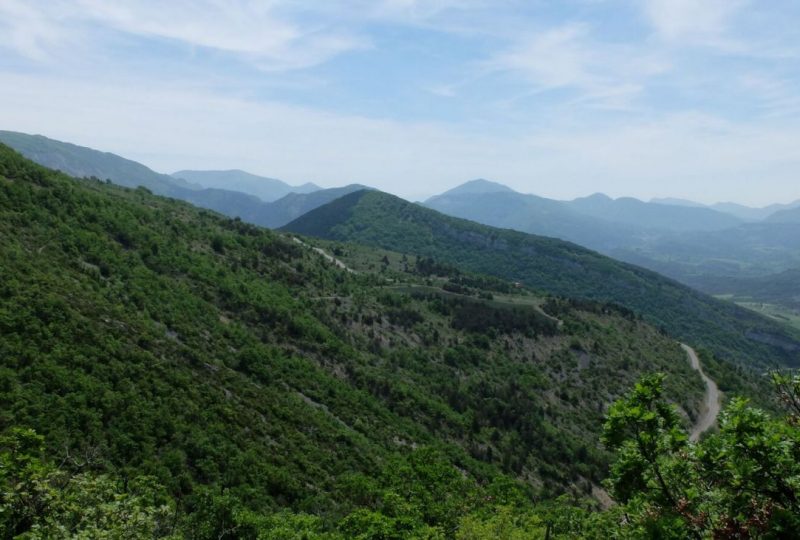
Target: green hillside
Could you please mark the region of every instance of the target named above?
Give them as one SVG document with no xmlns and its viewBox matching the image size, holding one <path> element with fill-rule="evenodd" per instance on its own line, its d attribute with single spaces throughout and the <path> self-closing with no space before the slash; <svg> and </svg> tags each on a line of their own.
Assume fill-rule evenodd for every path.
<svg viewBox="0 0 800 540">
<path fill-rule="evenodd" d="M 749 365 L 800 364 L 800 343 L 797 334 L 781 325 L 742 308 L 714 299 L 647 270 L 617 261 L 564 241 L 495 228 L 447 216 L 381 192 L 356 192 L 310 212 L 286 226 L 285 230 L 328 239 L 344 240 L 431 257 L 477 272 L 494 275 L 554 294 L 618 302 L 644 315 L 649 322 L 684 340 L 706 346 L 721 357 L 741 361 Z"/>
<path fill-rule="evenodd" d="M 428 260 L 407 259 L 361 248 L 360 257 L 376 271 L 345 272 L 302 243 L 186 204 L 92 180 L 76 180 L 36 165 L 0 146 L 0 427 L 7 435 L 0 449 L 36 447 L 28 436 L 22 445 L 10 428 L 32 428 L 46 440 L 45 458 L 67 470 L 108 475 L 118 490 L 146 474 L 163 487 L 183 528 L 227 519 L 207 512 L 255 511 L 265 516 L 283 509 L 310 512 L 331 524 L 361 509 L 376 510 L 393 496 L 404 497 L 396 471 L 426 463 L 467 486 L 463 494 L 477 494 L 505 478 L 517 483 L 526 500 L 564 493 L 588 496 L 608 471 L 609 455 L 597 442 L 606 407 L 642 374 L 660 370 L 670 374 L 668 393 L 692 421 L 703 387 L 676 342 L 619 307 L 536 296 L 500 280 L 440 267 Z M 418 501 L 407 512 L 434 528 L 456 517 L 419 513 L 426 506 Z M 479 499 L 459 499 L 452 503 L 466 513 Z"/>
</svg>

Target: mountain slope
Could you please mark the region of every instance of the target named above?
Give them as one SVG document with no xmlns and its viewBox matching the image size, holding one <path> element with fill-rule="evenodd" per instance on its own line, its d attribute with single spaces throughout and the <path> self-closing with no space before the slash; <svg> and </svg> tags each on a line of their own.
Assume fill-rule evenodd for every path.
<svg viewBox="0 0 800 540">
<path fill-rule="evenodd" d="M 283 226 L 311 210 L 328 203 L 344 195 L 360 190 L 369 189 L 364 185 L 353 184 L 342 187 L 317 190 L 309 193 L 291 193 L 271 203 L 254 222 L 259 225 L 274 228 Z"/>
<path fill-rule="evenodd" d="M 710 207 L 715 210 L 728 213 L 746 221 L 761 221 L 778 212 L 795 208 L 800 207 L 800 200 L 785 204 L 774 204 L 764 207 L 757 208 L 745 206 L 735 203 L 716 203 Z"/>
<path fill-rule="evenodd" d="M 767 218 L 765 222 L 774 223 L 791 223 L 800 224 L 800 208 L 792 208 L 790 209 L 785 209 L 774 213 Z"/>
<path fill-rule="evenodd" d="M 291 193 L 308 193 L 319 190 L 319 186 L 309 183 L 298 186 L 292 186 L 280 180 L 256 175 L 240 170 L 212 171 L 183 170 L 172 173 L 171 177 L 182 179 L 206 188 L 214 188 L 242 192 L 255 196 L 266 202 L 272 202 Z"/>
<path fill-rule="evenodd" d="M 185 189 L 198 189 L 200 186 L 193 186 L 182 180 L 175 179 L 167 175 L 157 173 L 141 164 L 110 153 L 102 152 L 68 143 L 54 140 L 40 135 L 30 135 L 16 132 L 0 131 L 0 142 L 13 148 L 29 159 L 46 167 L 59 170 L 76 177 L 95 177 L 103 180 L 110 179 L 121 186 L 134 187 L 143 186 L 158 194 L 172 196 L 182 193 Z"/>
<path fill-rule="evenodd" d="M 613 250 L 609 252 L 612 256 L 638 264 L 642 264 L 693 285 L 696 278 L 719 276 L 751 276 L 768 275 L 792 268 L 800 267 L 800 222 L 766 222 L 749 223 L 730 229 L 718 231 L 695 231 L 665 235 L 651 239 L 644 243 L 631 249 Z"/>
<path fill-rule="evenodd" d="M 310 212 L 286 226 L 285 230 L 325 238 L 350 241 L 432 257 L 475 271 L 518 281 L 551 293 L 618 302 L 645 315 L 648 320 L 679 338 L 707 346 L 720 355 L 754 364 L 777 362 L 800 364 L 800 340 L 788 330 L 750 312 L 711 298 L 649 271 L 613 260 L 570 243 L 508 230 L 497 229 L 444 215 L 381 192 L 356 192 Z"/>
<path fill-rule="evenodd" d="M 373 496 L 405 458 L 439 466 L 476 486 L 511 478 L 538 495 L 589 489 L 604 476 L 609 457 L 596 443 L 604 408 L 643 373 L 658 370 L 671 374 L 669 394 L 693 418 L 703 389 L 678 344 L 624 310 L 609 305 L 541 298 L 499 280 L 431 266 L 430 261 L 367 250 L 358 252 L 382 268 L 373 272 L 346 273 L 292 239 L 168 199 L 91 180 L 76 180 L 40 167 L 0 145 L 0 424 L 34 428 L 46 437 L 49 453 L 66 468 L 75 463 L 124 479 L 151 474 L 178 500 L 180 512 L 194 512 L 217 492 L 229 509 L 235 500 L 260 512 L 291 508 L 337 518 L 370 504 Z"/>
</svg>

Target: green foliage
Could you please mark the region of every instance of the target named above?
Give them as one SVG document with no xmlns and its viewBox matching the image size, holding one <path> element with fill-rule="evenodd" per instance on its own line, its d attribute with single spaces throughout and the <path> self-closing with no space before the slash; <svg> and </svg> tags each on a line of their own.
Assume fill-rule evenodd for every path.
<svg viewBox="0 0 800 540">
<path fill-rule="evenodd" d="M 150 538 L 178 534 L 192 538 L 407 538 L 453 538 L 461 531 L 533 531 L 543 522 L 556 535 L 588 534 L 595 518 L 583 501 L 607 475 L 611 454 L 596 444 L 607 405 L 642 374 L 658 370 L 671 374 L 665 394 L 691 418 L 696 412 L 703 386 L 675 341 L 623 310 L 542 298 L 498 280 L 461 272 L 446 279 L 416 274 L 401 254 L 341 246 L 367 260 L 357 274 L 341 270 L 308 246 L 281 235 L 150 194 L 90 180 L 79 181 L 34 165 L 0 146 L 0 426 L 7 435 L 3 459 L 3 533 L 90 537 L 143 534 Z M 531 501 L 566 493 L 572 498 L 552 508 L 531 507 Z M 491 325 L 478 326 L 478 306 L 491 316 Z M 452 280 L 464 293 L 446 292 L 440 286 Z"/>
<path fill-rule="evenodd" d="M 43 458 L 43 438 L 31 430 L 13 429 L 0 439 L 0 487 L 2 494 L 0 501 L 0 537 L 27 540 L 58 538 L 71 539 L 130 539 L 177 538 L 174 534 L 174 506 L 165 495 L 162 488 L 149 477 L 136 477 L 121 487 L 120 482 L 107 476 L 90 473 L 71 474 L 57 468 Z"/>
<path fill-rule="evenodd" d="M 661 398 L 661 377 L 655 377 L 642 380 L 629 396 L 617 402 L 610 411 L 604 434 L 604 443 L 617 450 L 617 460 L 612 468 L 609 485 L 621 504 L 628 521 L 623 528 L 635 536 L 667 538 L 707 537 L 722 538 L 787 538 L 800 527 L 800 435 L 797 404 L 800 394 L 800 377 L 777 376 L 776 382 L 787 409 L 782 416 L 772 417 L 741 399 L 734 399 L 722 414 L 719 431 L 696 445 L 687 443 L 686 435 L 678 429 L 674 411 Z"/>
<path fill-rule="evenodd" d="M 537 538 L 544 537 L 547 531 L 547 527 L 538 516 L 519 513 L 508 507 L 498 507 L 489 518 L 469 515 L 462 519 L 456 536 L 457 540 L 527 540 L 531 538 Z"/>
</svg>

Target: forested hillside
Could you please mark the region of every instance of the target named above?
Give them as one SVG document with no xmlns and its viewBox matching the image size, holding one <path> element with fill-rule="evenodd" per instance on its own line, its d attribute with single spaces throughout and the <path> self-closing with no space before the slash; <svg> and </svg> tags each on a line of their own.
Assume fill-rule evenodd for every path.
<svg viewBox="0 0 800 540">
<path fill-rule="evenodd" d="M 555 294 L 618 302 L 644 315 L 648 321 L 682 339 L 706 346 L 722 357 L 752 365 L 787 364 L 797 365 L 800 361 L 800 341 L 794 331 L 742 308 L 712 298 L 645 269 L 616 261 L 568 242 L 490 227 L 444 215 L 381 192 L 356 192 L 310 212 L 286 226 L 286 230 L 330 239 L 345 240 L 434 257 L 470 270 L 495 275 Z"/>
<path fill-rule="evenodd" d="M 8 475 L 2 480 L 52 486 L 56 502 L 87 482 L 87 497 L 127 492 L 120 502 L 161 501 L 172 509 L 159 530 L 190 531 L 193 538 L 233 538 L 229 523 L 290 510 L 314 514 L 320 527 L 356 531 L 373 526 L 368 516 L 408 531 L 422 526 L 451 537 L 453 524 L 491 497 L 531 502 L 563 493 L 590 500 L 607 472 L 610 456 L 598 443 L 604 411 L 642 374 L 660 370 L 669 374 L 668 395 L 683 411 L 685 424 L 695 417 L 703 386 L 676 342 L 617 305 L 540 296 L 497 279 L 478 276 L 431 260 L 358 248 L 367 270 L 347 272 L 301 242 L 178 202 L 92 180 L 76 180 L 31 163 L 6 147 L 0 147 L 0 422 Z M 3 524 L 7 533 L 43 519 L 40 508 L 20 501 L 23 521 Z M 78 474 L 65 484 L 49 475 Z M 14 489 L 3 508 L 16 508 Z M 65 502 L 64 512 L 73 516 L 76 507 Z M 133 486 L 163 486 L 133 492 Z M 17 472 L 21 462 L 38 464 Z"/>
</svg>

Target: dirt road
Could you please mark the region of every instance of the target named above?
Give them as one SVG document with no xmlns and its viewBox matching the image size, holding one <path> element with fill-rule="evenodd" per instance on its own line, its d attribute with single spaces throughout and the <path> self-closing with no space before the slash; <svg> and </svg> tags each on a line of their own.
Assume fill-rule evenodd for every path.
<svg viewBox="0 0 800 540">
<path fill-rule="evenodd" d="M 692 368 L 698 371 L 706 387 L 705 399 L 701 409 L 700 414 L 691 430 L 690 437 L 690 441 L 697 441 L 702 433 L 709 429 L 716 421 L 720 411 L 720 393 L 717 384 L 703 372 L 697 353 L 692 348 L 685 344 L 680 345 L 686 352 L 690 360 Z"/>
<path fill-rule="evenodd" d="M 321 248 L 308 246 L 309 245 L 295 237 L 292 237 L 292 240 L 297 243 L 306 247 L 310 247 L 313 251 L 320 255 L 328 261 L 332 263 L 337 267 L 348 272 L 354 274 L 358 272 L 350 268 L 341 261 L 335 258 L 331 255 L 326 252 Z"/>
</svg>

